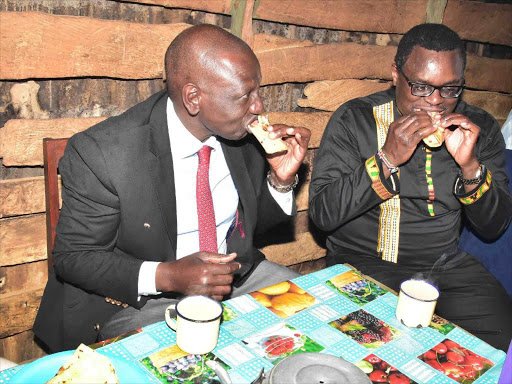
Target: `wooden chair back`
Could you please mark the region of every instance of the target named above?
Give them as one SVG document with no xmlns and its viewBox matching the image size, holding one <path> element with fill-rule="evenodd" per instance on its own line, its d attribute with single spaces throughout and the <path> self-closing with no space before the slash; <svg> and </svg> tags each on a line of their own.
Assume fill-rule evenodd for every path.
<svg viewBox="0 0 512 384">
<path fill-rule="evenodd" d="M 59 160 L 63 155 L 68 139 L 59 139 L 43 138 L 43 145 L 44 168 L 45 190 L 46 214 L 47 249 L 48 265 L 48 272 L 52 272 L 53 266 L 52 253 L 54 245 L 57 224 L 59 218 L 60 200 L 59 189 L 58 166 Z"/>
</svg>

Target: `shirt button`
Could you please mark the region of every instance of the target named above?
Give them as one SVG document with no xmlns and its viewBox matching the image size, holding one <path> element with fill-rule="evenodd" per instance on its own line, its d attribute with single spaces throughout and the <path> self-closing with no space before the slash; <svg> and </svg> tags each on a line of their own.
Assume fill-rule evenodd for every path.
<svg viewBox="0 0 512 384">
<path fill-rule="evenodd" d="M 100 330 L 100 326 L 97 322 L 93 327 L 95 331 L 99 331 Z"/>
</svg>

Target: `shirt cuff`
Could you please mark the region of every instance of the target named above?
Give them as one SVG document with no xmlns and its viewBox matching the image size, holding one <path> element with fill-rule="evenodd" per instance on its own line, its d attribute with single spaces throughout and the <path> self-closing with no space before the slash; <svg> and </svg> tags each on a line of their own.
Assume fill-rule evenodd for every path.
<svg viewBox="0 0 512 384">
<path fill-rule="evenodd" d="M 270 193 L 279 206 L 280 206 L 284 213 L 288 215 L 292 215 L 293 205 L 293 191 L 291 191 L 283 193 L 276 191 L 274 188 L 273 189 L 267 181 L 267 186 L 270 192 Z"/>
<path fill-rule="evenodd" d="M 378 156 L 375 155 L 366 160 L 365 165 L 366 171 L 372 182 L 371 187 L 375 192 L 382 200 L 386 200 L 392 197 L 400 192 L 399 171 L 395 174 L 391 174 L 388 180 L 385 179 L 384 174 L 382 170 L 382 162 Z"/>
<path fill-rule="evenodd" d="M 492 181 L 492 175 L 490 171 L 486 168 L 486 173 L 480 182 L 474 190 L 467 193 L 464 192 L 464 187 L 459 177 L 457 177 L 454 188 L 454 194 L 459 200 L 462 204 L 467 205 L 471 205 L 477 201 L 490 189 Z"/>
<path fill-rule="evenodd" d="M 156 289 L 156 270 L 160 262 L 145 261 L 142 264 L 139 271 L 138 284 L 138 288 L 139 300 L 142 295 L 146 296 L 149 295 L 156 295 L 160 293 Z"/>
</svg>

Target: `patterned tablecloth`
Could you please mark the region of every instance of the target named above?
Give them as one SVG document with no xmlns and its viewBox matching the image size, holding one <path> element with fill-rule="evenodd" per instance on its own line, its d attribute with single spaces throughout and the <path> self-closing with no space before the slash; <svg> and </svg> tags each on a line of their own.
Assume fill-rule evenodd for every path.
<svg viewBox="0 0 512 384">
<path fill-rule="evenodd" d="M 228 370 L 233 383 L 250 383 L 258 374 L 262 367 L 267 371 L 285 357 L 302 352 L 315 352 L 331 354 L 357 364 L 374 382 L 439 384 L 444 383 L 497 383 L 506 356 L 504 352 L 496 349 L 451 323 L 435 316 L 429 328 L 409 329 L 395 319 L 397 296 L 345 265 L 336 265 L 266 289 L 223 302 L 225 308 L 217 348 L 205 356 L 187 355 L 175 345 L 175 334 L 163 321 L 147 326 L 129 336 L 97 348 L 130 362 L 145 372 L 150 383 L 203 383 L 218 382 L 214 372 L 204 364 L 204 360 L 216 360 Z M 16 367 L 0 372 L 0 383 L 8 383 L 22 367 Z"/>
</svg>

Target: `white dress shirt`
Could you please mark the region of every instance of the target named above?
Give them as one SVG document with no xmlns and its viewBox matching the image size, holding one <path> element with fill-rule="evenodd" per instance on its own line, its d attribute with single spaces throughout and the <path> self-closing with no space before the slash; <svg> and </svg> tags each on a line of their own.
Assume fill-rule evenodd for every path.
<svg viewBox="0 0 512 384">
<path fill-rule="evenodd" d="M 218 253 L 225 254 L 227 250 L 227 232 L 236 218 L 239 197 L 224 156 L 220 142 L 213 136 L 202 142 L 193 136 L 180 121 L 174 110 L 172 102 L 168 97 L 167 104 L 167 122 L 170 140 L 173 165 L 176 200 L 177 228 L 177 241 L 176 260 L 199 251 L 198 219 L 196 197 L 196 181 L 198 165 L 198 158 L 197 153 L 204 144 L 212 147 L 209 172 L 209 179 L 214 208 L 217 231 Z M 155 278 L 158 262 L 145 261 L 140 268 L 138 286 L 139 295 L 150 295 L 157 294 Z M 268 185 L 269 191 L 286 214 L 291 215 L 293 207 L 293 192 L 281 193 L 276 191 Z"/>
</svg>

